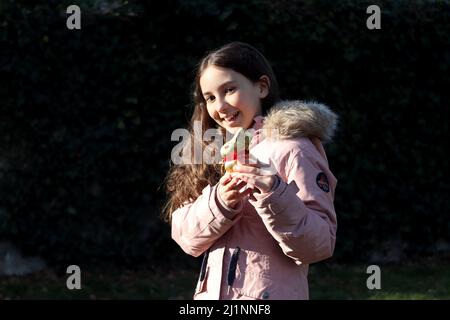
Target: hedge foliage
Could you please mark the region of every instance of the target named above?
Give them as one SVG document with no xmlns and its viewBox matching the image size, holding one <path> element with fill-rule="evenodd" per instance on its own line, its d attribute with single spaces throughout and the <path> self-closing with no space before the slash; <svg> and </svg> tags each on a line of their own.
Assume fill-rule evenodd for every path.
<svg viewBox="0 0 450 320">
<path fill-rule="evenodd" d="M 190 90 L 196 64 L 206 51 L 235 40 L 248 42 L 260 49 L 271 62 L 280 84 L 283 99 L 321 100 L 340 115 L 340 126 L 334 142 L 326 146 L 331 168 L 338 180 L 335 205 L 338 216 L 338 237 L 335 258 L 342 261 L 365 260 L 376 252 L 383 254 L 394 244 L 402 248 L 402 255 L 408 257 L 429 252 L 437 241 L 446 240 L 450 234 L 448 162 L 447 158 L 448 118 L 450 6 L 448 1 L 274 1 L 252 0 L 239 3 L 215 0 L 168 0 L 156 7 L 153 1 L 46 1 L 42 3 L 8 0 L 0 3 L 0 234 L 0 238 L 12 240 L 27 252 L 42 255 L 52 263 L 113 261 L 117 263 L 162 262 L 173 256 L 177 262 L 183 255 L 170 238 L 170 228 L 158 219 L 165 194 L 161 188 L 169 164 L 171 148 L 177 143 L 170 141 L 172 130 L 185 126 L 191 110 Z M 66 29 L 66 6 L 75 3 L 82 9 L 82 30 Z M 382 11 L 381 30 L 368 30 L 366 7 L 378 4 Z"/>
</svg>

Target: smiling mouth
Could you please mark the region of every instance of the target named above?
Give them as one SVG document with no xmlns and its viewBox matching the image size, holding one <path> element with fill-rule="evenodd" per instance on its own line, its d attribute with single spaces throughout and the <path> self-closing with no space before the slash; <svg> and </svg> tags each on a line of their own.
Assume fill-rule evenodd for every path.
<svg viewBox="0 0 450 320">
<path fill-rule="evenodd" d="M 236 120 L 237 116 L 239 115 L 239 111 L 236 111 L 235 113 L 230 116 L 223 118 L 221 119 L 224 120 L 228 122 L 234 122 L 232 121 Z"/>
</svg>

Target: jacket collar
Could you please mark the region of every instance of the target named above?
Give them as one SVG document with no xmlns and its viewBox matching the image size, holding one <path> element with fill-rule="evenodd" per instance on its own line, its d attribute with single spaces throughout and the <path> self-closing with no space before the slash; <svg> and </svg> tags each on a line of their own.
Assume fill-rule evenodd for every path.
<svg viewBox="0 0 450 320">
<path fill-rule="evenodd" d="M 324 143 L 330 142 L 334 135 L 337 127 L 338 117 L 330 108 L 323 104 L 315 102 L 308 102 L 297 100 L 285 100 L 277 103 L 270 109 L 266 117 L 258 116 L 254 118 L 253 128 L 256 130 L 262 129 L 263 132 L 269 132 L 276 128 L 278 133 L 278 137 L 282 139 L 286 139 L 304 137 L 318 137 Z"/>
</svg>

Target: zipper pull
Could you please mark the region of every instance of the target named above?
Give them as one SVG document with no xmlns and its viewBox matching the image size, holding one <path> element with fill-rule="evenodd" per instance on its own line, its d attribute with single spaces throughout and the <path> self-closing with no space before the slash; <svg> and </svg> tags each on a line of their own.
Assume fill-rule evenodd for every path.
<svg viewBox="0 0 450 320">
<path fill-rule="evenodd" d="M 240 247 L 236 247 L 233 251 L 229 264 L 228 268 L 227 281 L 227 295 L 228 295 L 235 279 L 237 263 L 240 251 Z"/>
<path fill-rule="evenodd" d="M 206 273 L 206 269 L 210 250 L 208 249 L 205 253 L 203 258 L 200 272 L 199 279 L 200 282 L 204 280 Z"/>
</svg>

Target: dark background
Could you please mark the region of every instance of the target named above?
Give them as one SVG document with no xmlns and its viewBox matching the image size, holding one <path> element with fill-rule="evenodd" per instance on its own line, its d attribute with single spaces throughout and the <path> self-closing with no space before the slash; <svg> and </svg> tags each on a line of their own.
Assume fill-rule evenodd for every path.
<svg viewBox="0 0 450 320">
<path fill-rule="evenodd" d="M 0 240 L 11 241 L 27 254 L 41 255 L 51 265 L 114 263 L 125 268 L 139 265 L 162 266 L 190 265 L 195 259 L 186 255 L 170 238 L 170 227 L 158 218 L 165 199 L 163 183 L 175 142 L 170 141 L 171 131 L 186 126 L 191 110 L 191 88 L 196 64 L 205 53 L 230 41 L 246 41 L 261 50 L 271 63 L 279 81 L 282 99 L 316 100 L 330 106 L 341 118 L 335 141 L 326 146 L 330 167 L 338 180 L 335 204 L 338 220 L 338 234 L 334 260 L 338 262 L 401 262 L 420 259 L 426 256 L 448 256 L 450 249 L 449 188 L 447 151 L 448 147 L 448 121 L 450 1 L 255 1 L 235 2 L 210 0 L 181 1 L 41 1 L 3 1 L 0 5 Z M 381 30 L 368 30 L 366 7 L 375 3 L 381 7 Z M 68 30 L 66 8 L 72 4 L 80 5 L 82 30 Z"/>
</svg>

